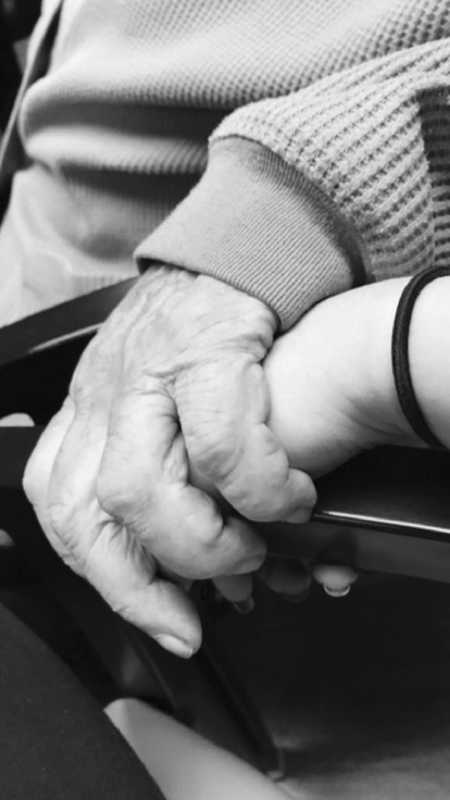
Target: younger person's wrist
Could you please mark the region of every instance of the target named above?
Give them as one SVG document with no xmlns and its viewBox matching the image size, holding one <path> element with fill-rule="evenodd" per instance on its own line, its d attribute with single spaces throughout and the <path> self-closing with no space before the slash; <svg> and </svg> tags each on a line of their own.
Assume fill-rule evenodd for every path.
<svg viewBox="0 0 450 800">
<path fill-rule="evenodd" d="M 377 444 L 418 447 L 424 444 L 412 429 L 401 408 L 395 384 L 392 362 L 392 334 L 396 312 L 402 293 L 410 278 L 389 279 L 367 287 L 367 300 L 370 304 L 364 311 L 367 320 L 366 331 L 366 352 L 367 386 L 363 401 L 363 412 L 378 438 Z M 410 342 L 410 352 L 416 349 L 414 342 Z"/>
<path fill-rule="evenodd" d="M 449 322 L 450 276 L 441 276 L 430 281 L 421 291 L 414 304 L 408 338 L 409 364 L 412 383 L 418 404 L 431 431 L 443 446 L 450 447 L 450 329 Z"/>
</svg>

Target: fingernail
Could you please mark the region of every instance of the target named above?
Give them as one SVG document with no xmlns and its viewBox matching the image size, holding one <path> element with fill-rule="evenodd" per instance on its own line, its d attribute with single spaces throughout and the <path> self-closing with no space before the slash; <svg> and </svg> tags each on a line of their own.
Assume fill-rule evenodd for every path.
<svg viewBox="0 0 450 800">
<path fill-rule="evenodd" d="M 349 584 L 341 588 L 336 588 L 325 585 L 322 586 L 326 594 L 332 597 L 337 598 L 343 597 L 349 594 L 351 589 L 351 585 Z"/>
<path fill-rule="evenodd" d="M 328 595 L 335 597 L 343 597 L 349 593 L 351 585 L 356 581 L 358 574 L 354 569 L 350 567 L 322 564 L 318 564 L 313 567 L 312 572 L 314 578 L 324 589 Z"/>
<path fill-rule="evenodd" d="M 232 606 L 237 613 L 244 615 L 251 613 L 255 607 L 255 603 L 253 597 L 249 596 L 247 599 L 240 601 L 236 601 L 231 603 Z"/>
<path fill-rule="evenodd" d="M 157 642 L 160 646 L 178 656 L 186 659 L 191 657 L 194 652 L 194 648 L 182 640 L 171 635 L 161 634 L 154 637 Z"/>
</svg>

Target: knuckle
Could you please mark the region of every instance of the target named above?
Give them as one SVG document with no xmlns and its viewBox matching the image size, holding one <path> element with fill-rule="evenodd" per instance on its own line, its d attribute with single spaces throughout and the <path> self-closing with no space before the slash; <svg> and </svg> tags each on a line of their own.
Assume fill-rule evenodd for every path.
<svg viewBox="0 0 450 800">
<path fill-rule="evenodd" d="M 114 514 L 116 512 L 118 504 L 118 490 L 117 482 L 111 479 L 111 476 L 101 471 L 97 478 L 96 485 L 96 493 L 97 499 L 101 507 L 108 513 Z"/>
<path fill-rule="evenodd" d="M 195 546 L 196 551 L 209 550 L 213 549 L 220 543 L 224 530 L 224 524 L 222 516 L 216 503 L 212 498 L 205 494 L 202 495 L 200 504 L 194 504 L 188 508 L 184 507 L 183 524 L 183 539 Z"/>
<path fill-rule="evenodd" d="M 234 444 L 235 434 L 231 425 L 212 420 L 198 427 L 192 439 L 192 443 L 189 448 L 191 457 L 197 468 L 208 477 L 212 477 L 217 481 L 224 481 L 234 470 L 239 459 Z"/>
<path fill-rule="evenodd" d="M 283 450 L 276 448 L 264 459 L 264 470 L 268 477 L 268 486 L 270 492 L 279 492 L 283 490 L 288 482 L 289 474 L 289 466 L 287 457 Z"/>
<path fill-rule="evenodd" d="M 113 516 L 128 519 L 137 516 L 144 503 L 144 499 L 142 491 L 123 471 L 101 470 L 97 478 L 96 489 L 97 500 L 104 511 Z"/>
<path fill-rule="evenodd" d="M 54 436 L 58 433 L 60 442 L 63 440 L 66 429 L 70 423 L 75 408 L 70 398 L 66 397 L 60 409 L 54 416 L 47 426 L 43 434 L 40 438 L 27 462 L 22 480 L 22 487 L 28 499 L 33 505 L 37 505 L 43 498 L 55 461 L 55 454 L 49 446 L 48 439 L 49 431 Z"/>
<path fill-rule="evenodd" d="M 184 526 L 182 533 L 182 543 L 181 550 L 177 547 L 177 552 L 173 554 L 174 560 L 166 555 L 164 563 L 170 564 L 175 573 L 182 578 L 193 580 L 203 580 L 222 573 L 223 569 L 223 563 L 227 561 L 229 547 L 229 543 L 223 541 L 223 523 L 219 521 L 210 525 L 199 524 L 195 526 Z"/>
<path fill-rule="evenodd" d="M 47 517 L 49 524 L 44 527 L 44 532 L 50 544 L 61 559 L 72 571 L 79 575 L 85 576 L 85 565 L 76 547 L 71 534 L 71 528 L 67 521 L 72 516 L 66 508 L 63 512 L 62 507 L 52 504 L 47 510 Z"/>
<path fill-rule="evenodd" d="M 61 545 L 59 548 L 53 545 L 55 550 L 56 550 L 64 563 L 68 567 L 76 574 L 85 577 L 85 567 L 83 563 L 72 550 L 68 548 Z"/>
<path fill-rule="evenodd" d="M 209 521 L 204 522 L 195 526 L 190 527 L 191 534 L 202 551 L 208 552 L 212 550 L 216 550 L 220 544 L 223 537 L 223 532 L 224 528 L 222 520 L 218 514 L 216 518 L 211 517 Z"/>
<path fill-rule="evenodd" d="M 67 531 L 70 530 L 75 514 L 75 508 L 73 502 L 70 502 L 58 500 L 49 503 L 47 511 L 49 522 L 54 531 L 64 540 L 66 539 Z"/>
<path fill-rule="evenodd" d="M 135 598 L 126 591 L 122 594 L 111 591 L 104 590 L 102 593 L 104 598 L 114 613 L 118 615 L 127 622 L 134 623 L 137 617 L 137 610 Z"/>
<path fill-rule="evenodd" d="M 284 512 L 288 502 L 286 495 L 286 486 L 288 478 L 289 469 L 282 454 L 276 453 L 269 460 L 263 464 L 258 465 L 258 470 L 253 477 L 244 479 L 241 474 L 234 476 L 224 489 L 227 498 L 238 511 L 248 518 L 255 521 L 276 521 Z"/>
</svg>

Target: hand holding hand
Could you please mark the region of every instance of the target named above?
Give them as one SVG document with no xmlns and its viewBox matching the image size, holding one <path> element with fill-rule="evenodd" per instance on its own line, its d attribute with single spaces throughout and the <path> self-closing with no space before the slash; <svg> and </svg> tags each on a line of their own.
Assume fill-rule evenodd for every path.
<svg viewBox="0 0 450 800">
<path fill-rule="evenodd" d="M 276 319 L 261 302 L 215 280 L 166 267 L 150 269 L 116 309 L 84 353 L 75 372 L 67 401 L 46 429 L 28 465 L 24 483 L 46 535 L 65 561 L 94 585 L 114 609 L 177 654 L 189 656 L 200 644 L 201 633 L 198 618 L 183 591 L 169 579 L 172 574 L 190 579 L 251 572 L 262 565 L 266 547 L 249 524 L 230 513 L 225 519 L 211 496 L 192 484 L 190 469 L 200 481 L 206 479 L 231 506 L 250 520 L 307 519 L 316 498 L 309 476 L 290 467 L 282 447 L 265 423 L 269 412 L 268 391 L 261 363 L 272 344 Z"/>
</svg>

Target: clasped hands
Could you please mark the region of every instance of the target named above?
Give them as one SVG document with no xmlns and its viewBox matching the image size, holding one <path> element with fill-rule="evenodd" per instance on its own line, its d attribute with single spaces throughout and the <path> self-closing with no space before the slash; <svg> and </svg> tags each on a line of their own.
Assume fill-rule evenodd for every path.
<svg viewBox="0 0 450 800">
<path fill-rule="evenodd" d="M 200 647 L 201 627 L 193 605 L 183 587 L 183 580 L 214 578 L 224 587 L 232 575 L 245 584 L 264 562 L 266 551 L 256 523 L 277 520 L 307 522 L 317 499 L 312 478 L 383 438 L 382 430 L 373 425 L 373 409 L 365 408 L 357 388 L 370 379 L 370 360 L 359 358 L 354 336 L 359 317 L 348 313 L 346 294 L 318 305 L 293 330 L 274 341 L 277 321 L 271 310 L 262 302 L 216 280 L 162 265 L 148 270 L 112 314 L 83 354 L 73 376 L 68 399 L 46 428 L 27 466 L 23 484 L 47 538 L 66 563 L 93 584 L 113 609 L 177 655 L 188 657 Z M 230 511 L 223 515 L 219 496 Z"/>
</svg>

